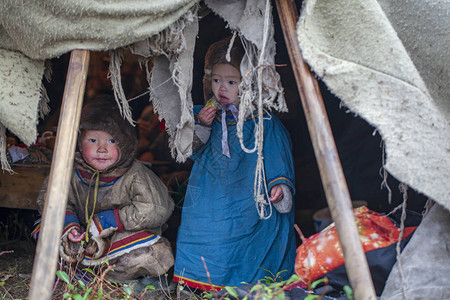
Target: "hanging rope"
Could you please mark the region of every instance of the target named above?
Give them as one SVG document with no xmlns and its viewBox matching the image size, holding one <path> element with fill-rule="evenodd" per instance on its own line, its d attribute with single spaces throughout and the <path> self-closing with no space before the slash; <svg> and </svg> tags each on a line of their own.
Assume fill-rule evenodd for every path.
<svg viewBox="0 0 450 300">
<path fill-rule="evenodd" d="M 237 134 L 242 148 L 244 152 L 249 153 L 257 152 L 257 160 L 254 181 L 254 196 L 256 208 L 261 219 L 267 219 L 271 217 L 273 209 L 271 202 L 269 200 L 269 194 L 265 174 L 263 151 L 264 139 L 264 104 L 265 100 L 263 96 L 263 90 L 264 76 L 263 72 L 267 67 L 265 56 L 271 22 L 271 10 L 270 1 L 267 0 L 265 9 L 262 47 L 257 55 L 254 46 L 241 38 L 242 43 L 244 47 L 246 55 L 243 61 L 251 66 L 249 73 L 244 75 L 242 86 L 244 91 L 240 92 L 241 103 L 239 113 L 239 120 L 237 126 Z M 258 90 L 257 106 L 258 116 L 254 134 L 255 140 L 254 149 L 249 149 L 244 145 L 243 136 L 243 124 L 246 117 L 249 112 L 253 111 L 253 100 L 255 96 L 252 85 L 253 79 L 246 76 L 255 76 L 256 73 L 257 90 Z M 257 66 L 253 66 L 250 57 L 258 56 L 258 62 Z"/>
<path fill-rule="evenodd" d="M 385 167 L 386 159 L 386 152 L 385 145 L 383 141 L 381 141 L 380 146 L 382 149 L 382 166 L 380 169 L 379 173 L 383 180 L 381 184 L 381 189 L 385 186 L 388 191 L 388 203 L 391 204 L 392 200 L 392 191 L 388 184 L 387 180 L 388 178 L 388 173 Z"/>
<path fill-rule="evenodd" d="M 93 173 L 89 182 L 89 186 L 86 201 L 85 208 L 85 212 L 86 230 L 89 231 L 91 221 L 92 221 L 95 211 L 96 204 L 99 184 L 100 175 L 101 171 L 98 170 L 93 168 L 86 164 L 82 164 L 84 166 L 90 170 L 94 172 Z M 89 201 L 92 184 L 94 178 L 95 178 L 94 195 L 94 201 L 91 214 L 89 214 Z M 89 242 L 89 234 L 86 234 L 85 237 L 86 242 Z"/>
<path fill-rule="evenodd" d="M 400 228 L 400 232 L 396 246 L 396 248 L 397 256 L 396 254 L 398 268 L 400 273 L 401 279 L 401 288 L 404 299 L 409 299 L 409 297 L 407 297 L 406 290 L 406 283 L 405 276 L 403 270 L 401 253 L 400 244 L 402 240 L 404 233 L 404 224 L 406 217 L 406 211 L 408 195 L 407 194 L 408 190 L 408 186 L 406 184 L 402 183 L 399 186 L 400 191 L 403 195 L 402 211 L 401 218 Z"/>
</svg>

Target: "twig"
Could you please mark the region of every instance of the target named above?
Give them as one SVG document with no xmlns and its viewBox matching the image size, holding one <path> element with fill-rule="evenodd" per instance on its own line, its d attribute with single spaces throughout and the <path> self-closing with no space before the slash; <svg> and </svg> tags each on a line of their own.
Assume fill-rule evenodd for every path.
<svg viewBox="0 0 450 300">
<path fill-rule="evenodd" d="M 100 287 L 103 291 L 103 284 L 105 275 L 115 266 L 113 265 L 108 265 L 108 266 L 105 271 L 100 273 L 100 277 L 98 281 L 97 279 L 96 282 L 92 290 L 93 292 L 89 298 L 89 300 L 93 299 L 96 295 L 97 296 L 95 292 L 93 291 L 96 291 L 99 284 L 100 284 Z"/>
<path fill-rule="evenodd" d="M 276 299 L 279 294 L 280 294 L 289 288 L 290 288 L 298 283 L 303 283 L 301 279 L 298 280 L 293 282 L 289 284 L 287 284 L 281 288 L 280 289 L 277 293 L 273 294 L 275 295 L 272 297 Z"/>
<path fill-rule="evenodd" d="M 302 232 L 296 223 L 295 225 L 294 223 L 294 228 L 295 228 L 302 241 L 302 243 L 304 242 L 305 238 Z"/>
<path fill-rule="evenodd" d="M 2 287 L 7 295 L 10 297 L 12 298 L 10 299 L 14 299 L 14 298 L 4 286 L 2 286 Z"/>
<path fill-rule="evenodd" d="M 59 276 L 56 276 L 56 281 L 54 285 L 54 287 L 52 291 L 52 294 L 54 294 L 58 285 L 60 277 L 59 279 Z M 59 271 L 62 271 L 62 259 L 60 259 L 60 261 L 58 262 L 60 269 L 59 267 Z"/>
<path fill-rule="evenodd" d="M 166 287 L 167 285 L 167 292 L 166 290 L 163 286 L 162 280 L 160 275 L 159 278 L 159 282 L 161 289 L 162 292 L 166 298 L 171 299 L 172 299 L 171 295 L 170 294 L 170 290 L 169 283 L 167 279 L 167 274 L 166 272 L 164 276 Z M 144 295 L 146 291 L 146 289 L 145 288 L 144 291 Z"/>
<path fill-rule="evenodd" d="M 301 239 L 302 243 L 303 244 L 304 244 L 305 248 L 306 251 L 309 252 L 309 247 L 308 249 L 307 243 L 304 243 L 305 241 L 306 238 L 305 237 L 300 229 L 297 224 L 294 224 L 294 227 L 299 235 Z M 312 289 L 311 288 L 310 272 L 310 268 L 308 267 L 307 270 L 307 280 L 308 290 Z M 306 261 L 308 264 L 308 266 L 309 266 L 309 262 L 307 257 Z M 304 280 L 303 279 L 299 279 L 303 282 L 304 284 Z"/>
<path fill-rule="evenodd" d="M 4 254 L 13 253 L 14 253 L 14 250 L 9 250 L 11 251 L 4 251 L 0 252 L 0 256 Z"/>
<path fill-rule="evenodd" d="M 326 292 L 328 288 L 328 278 L 326 277 L 325 276 L 323 280 L 325 285 L 323 292 L 322 293 L 318 299 L 322 299 L 325 295 Z"/>
<path fill-rule="evenodd" d="M 210 274 L 207 268 L 207 266 L 203 256 L 201 256 L 201 258 L 203 262 L 206 273 L 208 278 L 209 284 L 210 284 L 214 294 L 216 298 L 217 300 L 218 298 L 218 296 L 216 291 L 212 284 L 210 277 Z"/>
</svg>

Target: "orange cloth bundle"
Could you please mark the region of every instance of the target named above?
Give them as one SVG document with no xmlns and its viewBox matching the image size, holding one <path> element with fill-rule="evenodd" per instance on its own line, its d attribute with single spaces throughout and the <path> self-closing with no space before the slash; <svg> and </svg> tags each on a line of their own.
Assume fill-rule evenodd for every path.
<svg viewBox="0 0 450 300">
<path fill-rule="evenodd" d="M 312 282 L 330 271 L 344 264 L 345 260 L 334 223 L 333 223 L 320 232 L 304 240 L 297 250 L 297 255 L 295 265 L 295 271 L 304 284 L 308 284 Z M 400 233 L 399 228 L 393 224 L 391 220 L 386 216 L 370 210 L 366 206 L 353 209 L 356 224 L 360 239 L 364 252 L 386 247 L 398 241 Z M 403 240 L 414 231 L 417 227 L 406 227 L 404 231 Z"/>
</svg>

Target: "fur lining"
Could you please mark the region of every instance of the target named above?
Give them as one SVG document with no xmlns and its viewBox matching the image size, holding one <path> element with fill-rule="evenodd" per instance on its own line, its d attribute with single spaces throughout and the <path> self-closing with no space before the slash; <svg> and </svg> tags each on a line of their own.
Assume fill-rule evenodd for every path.
<svg viewBox="0 0 450 300">
<path fill-rule="evenodd" d="M 100 98 L 86 105 L 83 109 L 80 122 L 80 127 L 78 142 L 79 147 L 81 150 L 81 133 L 85 130 L 101 130 L 106 132 L 113 136 L 117 143 L 119 150 L 119 158 L 117 162 L 108 168 L 108 170 L 116 168 L 125 168 L 131 165 L 135 157 L 137 149 L 137 138 L 135 128 L 125 119 L 121 116 L 120 111 L 114 99 L 110 98 Z"/>
</svg>

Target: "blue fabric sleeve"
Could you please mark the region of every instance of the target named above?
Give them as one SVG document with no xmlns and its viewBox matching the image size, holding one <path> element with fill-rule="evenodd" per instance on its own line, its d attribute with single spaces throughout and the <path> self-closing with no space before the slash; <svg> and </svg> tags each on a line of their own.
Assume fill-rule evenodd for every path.
<svg viewBox="0 0 450 300">
<path fill-rule="evenodd" d="M 276 116 L 272 115 L 272 119 L 265 120 L 264 133 L 264 160 L 267 184 L 269 189 L 269 194 L 271 188 L 276 185 L 282 183 L 288 185 L 292 191 L 292 195 L 295 195 L 295 180 L 294 165 L 292 153 L 292 143 L 289 134 L 284 126 Z"/>
</svg>

